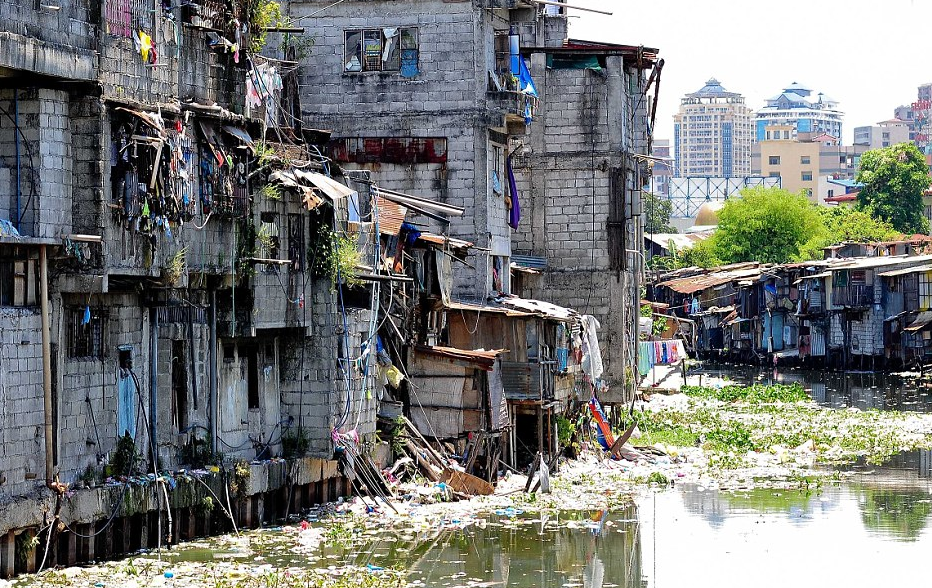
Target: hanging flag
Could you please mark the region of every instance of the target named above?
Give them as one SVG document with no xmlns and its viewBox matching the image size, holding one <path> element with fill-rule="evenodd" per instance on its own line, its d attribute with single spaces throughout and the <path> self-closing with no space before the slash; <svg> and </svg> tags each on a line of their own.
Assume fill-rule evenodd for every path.
<svg viewBox="0 0 932 588">
<path fill-rule="evenodd" d="M 532 79 L 525 59 L 521 58 L 520 61 L 519 86 L 519 91 L 530 96 L 538 97 L 538 93 L 535 85 Z"/>
</svg>

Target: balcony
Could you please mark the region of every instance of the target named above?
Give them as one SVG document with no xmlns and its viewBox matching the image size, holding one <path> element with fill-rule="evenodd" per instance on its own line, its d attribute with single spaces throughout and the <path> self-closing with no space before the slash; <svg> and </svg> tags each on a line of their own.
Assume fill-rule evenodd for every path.
<svg viewBox="0 0 932 588">
<path fill-rule="evenodd" d="M 846 287 L 836 287 L 832 292 L 832 305 L 854 308 L 864 308 L 874 304 L 874 288 L 872 284 L 853 284 Z"/>
</svg>

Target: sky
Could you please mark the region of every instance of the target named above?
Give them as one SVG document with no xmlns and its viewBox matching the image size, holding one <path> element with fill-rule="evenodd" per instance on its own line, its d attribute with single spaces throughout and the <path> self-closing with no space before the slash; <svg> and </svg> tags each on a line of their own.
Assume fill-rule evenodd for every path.
<svg viewBox="0 0 932 588">
<path fill-rule="evenodd" d="M 752 111 L 764 106 L 764 101 L 795 81 L 837 100 L 844 115 L 842 142 L 852 144 L 854 128 L 893 118 L 894 107 L 916 101 L 917 86 L 932 81 L 932 37 L 927 33 L 932 22 L 932 0 L 783 0 L 779 2 L 744 0 L 567 0 L 568 4 L 614 12 L 609 16 L 569 9 L 571 37 L 599 41 L 656 48 L 665 61 L 660 91 L 655 138 L 672 140 L 674 114 L 678 111 L 680 99 L 687 93 L 700 89 L 711 76 L 717 78 L 728 91 L 742 93 Z"/>
</svg>

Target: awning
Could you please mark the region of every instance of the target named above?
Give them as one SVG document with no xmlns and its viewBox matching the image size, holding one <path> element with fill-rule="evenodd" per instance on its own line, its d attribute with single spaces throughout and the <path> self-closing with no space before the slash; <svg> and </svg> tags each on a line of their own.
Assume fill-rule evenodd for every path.
<svg viewBox="0 0 932 588">
<path fill-rule="evenodd" d="M 312 184 L 323 192 L 334 201 L 344 198 L 348 198 L 356 194 L 356 191 L 324 175 L 319 173 L 300 170 L 294 170 L 295 176 Z"/>
<path fill-rule="evenodd" d="M 416 352 L 423 354 L 431 355 L 453 360 L 465 361 L 475 365 L 487 371 L 492 371 L 495 361 L 499 355 L 507 351 L 506 349 L 490 350 L 481 349 L 473 350 L 468 350 L 439 346 L 427 346 L 419 345 L 415 347 Z"/>
<path fill-rule="evenodd" d="M 221 129 L 252 149 L 254 150 L 254 141 L 247 131 L 243 128 L 230 125 L 223 125 Z"/>
<path fill-rule="evenodd" d="M 279 170 L 274 172 L 269 175 L 269 183 L 278 184 L 301 193 L 303 198 L 303 202 L 307 210 L 313 210 L 322 204 L 324 200 L 318 193 L 317 189 L 306 184 L 303 180 L 296 175 L 295 170 Z"/>
<path fill-rule="evenodd" d="M 932 311 L 923 311 L 919 313 L 914 321 L 903 330 L 908 331 L 917 331 L 921 330 L 931 323 L 932 323 Z"/>
</svg>

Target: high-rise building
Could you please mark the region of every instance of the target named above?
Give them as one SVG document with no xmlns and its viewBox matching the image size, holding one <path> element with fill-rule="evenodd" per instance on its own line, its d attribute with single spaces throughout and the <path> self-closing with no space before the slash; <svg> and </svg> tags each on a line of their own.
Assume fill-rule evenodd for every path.
<svg viewBox="0 0 932 588">
<path fill-rule="evenodd" d="M 917 100 L 910 104 L 897 107 L 894 111 L 894 118 L 905 121 L 909 130 L 909 139 L 915 143 L 925 153 L 929 153 L 930 121 L 930 111 L 932 111 L 932 82 L 918 86 L 917 93 Z"/>
<path fill-rule="evenodd" d="M 673 160 L 671 156 L 671 148 L 669 139 L 655 139 L 652 146 L 652 155 L 655 159 L 652 166 L 651 181 L 651 185 L 650 190 L 652 194 L 660 196 L 669 197 L 670 191 L 670 179 L 673 175 Z"/>
<path fill-rule="evenodd" d="M 711 78 L 702 88 L 682 98 L 679 113 L 674 116 L 674 140 L 676 176 L 737 177 L 750 175 L 751 113 L 745 103 L 745 99 L 741 94 L 726 91 L 717 79 Z"/>
<path fill-rule="evenodd" d="M 795 81 L 776 96 L 766 99 L 766 105 L 755 113 L 755 141 L 775 140 L 779 138 L 766 136 L 766 127 L 781 126 L 781 132 L 788 132 L 790 136 L 782 136 L 778 139 L 795 139 L 798 133 L 827 134 L 841 139 L 843 112 L 838 109 L 838 102 L 821 93 L 816 94 L 809 88 Z M 782 128 L 789 125 L 789 129 Z"/>
</svg>

